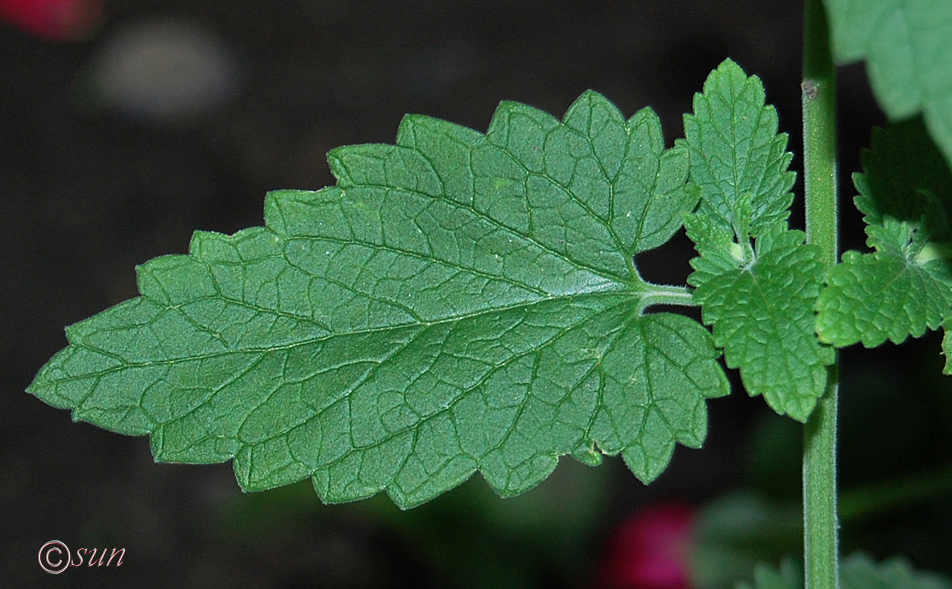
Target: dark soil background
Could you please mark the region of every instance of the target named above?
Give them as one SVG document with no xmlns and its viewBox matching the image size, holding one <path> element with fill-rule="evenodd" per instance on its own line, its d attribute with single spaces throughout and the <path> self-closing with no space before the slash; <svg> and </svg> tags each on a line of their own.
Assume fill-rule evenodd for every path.
<svg viewBox="0 0 952 589">
<path fill-rule="evenodd" d="M 261 223 L 265 191 L 282 188 L 315 189 L 333 183 L 324 155 L 336 145 L 392 141 L 403 113 L 425 113 L 484 131 L 499 100 L 518 100 L 560 115 L 585 88 L 601 91 L 629 115 L 649 104 L 660 114 L 669 143 L 681 133 L 681 119 L 709 71 L 728 56 L 763 80 L 794 152 L 800 152 L 800 15 L 797 3 L 776 0 L 691 1 L 361 0 L 127 0 L 109 3 L 101 27 L 85 42 L 47 43 L 8 27 L 0 28 L 0 539 L 0 585 L 7 587 L 428 587 L 474 586 L 589 587 L 610 528 L 641 505 L 672 497 L 698 504 L 746 482 L 749 437 L 766 415 L 762 401 L 739 393 L 711 403 L 710 435 L 704 451 L 677 450 L 671 469 L 648 488 L 637 482 L 617 459 L 591 470 L 566 460 L 552 479 L 523 497 L 500 502 L 478 480 L 409 513 L 399 513 L 382 498 L 354 505 L 323 507 L 307 486 L 243 496 L 228 465 L 194 466 L 154 464 L 146 439 L 120 436 L 78 422 L 23 392 L 38 369 L 66 343 L 62 328 L 136 295 L 134 266 L 160 254 L 185 253 L 193 229 L 228 232 Z M 891 428 L 908 403 L 899 396 L 924 391 L 950 392 L 938 373 L 937 340 L 903 349 L 898 372 L 888 372 L 882 355 L 846 352 L 843 373 L 882 392 L 882 412 L 845 390 L 843 411 L 861 415 L 866 425 L 844 425 L 844 481 L 861 481 L 943 462 L 949 450 L 947 398 L 928 392 L 899 431 Z M 191 97 L 192 112 L 116 102 L 100 90 L 103 63 L 123 32 L 151 22 L 184 23 L 212 37 L 229 67 L 217 101 Z M 869 125 L 882 122 L 859 64 L 841 71 L 843 179 L 858 166 L 858 149 L 868 143 Z M 906 551 L 929 567 L 952 560 L 933 539 L 952 528 L 948 510 L 929 505 L 901 519 L 926 524 L 891 524 L 897 536 L 878 536 L 873 551 Z M 74 547 L 125 547 L 126 557 L 121 569 L 75 569 L 53 578 L 37 568 L 37 549 L 52 538 Z M 683 243 L 644 257 L 645 274 L 653 280 L 684 282 L 690 251 Z M 845 247 L 863 247 L 857 213 L 844 198 Z M 795 462 L 772 481 L 796 501 L 798 468 Z M 893 435 L 905 439 L 900 458 L 861 451 L 870 447 L 896 449 Z M 136 72 L 145 79 L 181 81 L 180 75 L 159 69 Z"/>
</svg>

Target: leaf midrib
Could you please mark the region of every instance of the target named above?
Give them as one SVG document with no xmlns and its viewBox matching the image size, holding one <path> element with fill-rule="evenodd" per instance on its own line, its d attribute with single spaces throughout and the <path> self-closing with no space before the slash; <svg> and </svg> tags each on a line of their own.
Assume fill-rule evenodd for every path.
<svg viewBox="0 0 952 589">
<path fill-rule="evenodd" d="M 621 290 L 604 290 L 578 294 L 562 295 L 504 306 L 500 306 L 429 322 L 407 323 L 330 333 L 322 336 L 274 346 L 235 348 L 210 353 L 182 356 L 170 359 L 139 362 L 130 361 L 84 341 L 70 343 L 77 348 L 85 348 L 113 359 L 122 364 L 91 374 L 103 375 L 129 368 L 142 368 L 173 365 L 177 363 L 215 358 L 231 354 L 251 354 L 283 351 L 302 346 L 326 342 L 335 338 L 384 333 L 393 330 L 413 328 L 425 329 L 442 324 L 452 323 L 522 308 L 527 308 L 535 305 L 563 301 L 571 302 L 583 299 L 594 299 L 600 297 L 620 297 L 626 293 Z M 259 308 L 244 302 L 223 297 L 208 296 L 178 305 L 165 307 L 166 311 L 181 311 L 182 306 L 202 300 L 224 300 L 269 314 L 270 310 Z M 632 295 L 632 304 L 641 298 L 638 291 L 630 291 Z M 201 330 L 215 335 L 206 327 Z M 74 380 L 70 378 L 58 379 L 63 381 Z"/>
</svg>

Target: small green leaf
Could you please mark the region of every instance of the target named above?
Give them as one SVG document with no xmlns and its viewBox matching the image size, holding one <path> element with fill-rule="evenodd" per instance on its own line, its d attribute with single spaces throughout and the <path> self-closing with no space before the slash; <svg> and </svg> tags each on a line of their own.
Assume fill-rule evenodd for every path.
<svg viewBox="0 0 952 589">
<path fill-rule="evenodd" d="M 793 196 L 790 191 L 795 181 L 795 174 L 787 170 L 793 155 L 786 151 L 787 134 L 778 134 L 778 118 L 774 108 L 765 104 L 765 91 L 757 76 L 748 77 L 732 60 L 726 60 L 705 80 L 703 93 L 695 94 L 693 115 L 684 115 L 685 139 L 678 142 L 689 150 L 691 159 L 691 181 L 701 188 L 701 202 L 698 214 L 711 217 L 720 228 L 743 238 L 749 235 L 760 236 L 770 225 L 787 220 Z"/>
<path fill-rule="evenodd" d="M 833 362 L 833 349 L 820 344 L 815 335 L 813 309 L 824 272 L 818 248 L 804 244 L 804 233 L 797 231 L 783 231 L 776 229 L 758 238 L 753 263 L 743 267 L 732 264 L 720 251 L 698 248 L 702 255 L 691 262 L 695 270 L 688 281 L 697 287 L 694 298 L 702 305 L 703 321 L 714 326 L 715 344 L 725 349 L 725 360 L 730 368 L 739 368 L 745 386 L 751 395 L 762 394 L 770 407 L 799 421 L 806 421 L 824 390 L 827 378 L 825 366 Z"/>
<path fill-rule="evenodd" d="M 952 209 L 952 172 L 927 133 L 920 117 L 905 122 L 891 125 L 886 129 L 874 128 L 872 134 L 872 149 L 863 151 L 861 155 L 864 173 L 854 175 L 854 182 L 859 193 L 854 200 L 857 207 L 864 215 L 868 234 L 875 239 L 874 232 L 891 219 L 907 227 L 903 232 L 894 227 L 889 232 L 894 238 L 868 244 L 879 249 L 891 246 L 901 249 L 908 248 L 913 237 L 928 241 L 948 243 L 952 238 L 949 223 L 949 214 Z"/>
<path fill-rule="evenodd" d="M 865 554 L 859 553 L 845 558 L 842 563 L 840 576 L 842 589 L 952 589 L 952 584 L 949 580 L 931 573 L 916 571 L 909 562 L 900 557 L 895 557 L 878 564 Z"/>
<path fill-rule="evenodd" d="M 822 340 L 837 347 L 844 347 L 859 342 L 868 347 L 876 347 L 888 339 L 895 343 L 901 343 L 910 335 L 920 337 L 927 329 L 936 329 L 952 309 L 952 279 L 946 262 L 934 262 L 923 265 L 917 264 L 895 251 L 883 251 L 862 255 L 854 251 L 844 252 L 842 263 L 831 269 L 827 277 L 828 285 L 821 294 L 818 303 L 817 330 Z"/>
<path fill-rule="evenodd" d="M 502 103 L 485 134 L 430 118 L 409 115 L 401 125 L 396 145 L 363 145 L 336 149 L 329 156 L 340 186 L 313 192 L 287 191 L 268 195 L 265 226 L 230 235 L 196 232 L 188 255 L 158 258 L 139 268 L 140 296 L 67 329 L 70 344 L 43 368 L 28 390 L 51 405 L 72 409 L 74 418 L 128 434 L 149 434 L 157 460 L 198 463 L 230 461 L 244 490 L 261 490 L 309 478 L 326 502 L 352 501 L 386 490 L 400 507 L 415 506 L 459 484 L 478 470 L 500 495 L 519 494 L 543 480 L 568 453 L 592 465 L 602 454 L 619 454 L 642 481 L 651 481 L 667 466 L 676 442 L 698 448 L 706 435 L 706 399 L 728 394 L 728 386 L 709 333 L 695 321 L 677 314 L 642 314 L 652 295 L 679 290 L 648 285 L 637 273 L 632 257 L 669 239 L 698 200 L 696 192 L 685 189 L 689 158 L 683 148 L 665 149 L 657 116 L 646 108 L 627 120 L 602 96 L 589 91 L 572 106 L 562 121 L 525 105 Z"/>
<path fill-rule="evenodd" d="M 952 203 L 952 174 L 928 136 L 920 119 L 874 130 L 872 151 L 863 152 L 864 173 L 854 175 L 854 182 L 860 194 L 854 199 L 867 224 L 867 243 L 876 251 L 861 255 L 856 251 L 844 252 L 841 263 L 828 271 L 827 284 L 818 301 L 817 330 L 822 341 L 843 347 L 859 342 L 868 347 L 878 346 L 887 339 L 898 344 L 910 336 L 919 337 L 928 329 L 935 329 L 952 315 L 952 268 L 949 244 L 952 239 L 948 221 Z"/>
<path fill-rule="evenodd" d="M 690 181 L 700 187 L 701 203 L 697 213 L 686 216 L 685 227 L 701 255 L 690 262 L 695 271 L 687 281 L 696 287 L 695 300 L 701 304 L 704 324 L 713 325 L 715 343 L 724 349 L 727 365 L 739 369 L 745 387 L 751 395 L 763 395 L 773 410 L 804 422 L 826 389 L 826 366 L 834 360 L 833 350 L 819 343 L 815 333 L 813 309 L 825 272 L 816 247 L 803 244 L 804 233 L 786 230 L 794 173 L 787 171 L 792 155 L 785 151 L 787 136 L 777 133 L 777 117 L 773 107 L 765 106 L 763 86 L 756 77 L 747 77 L 737 65 L 727 60 L 704 83 L 704 93 L 694 96 L 695 114 L 684 117 L 686 139 L 678 144 L 687 147 L 691 160 Z"/>
<path fill-rule="evenodd" d="M 952 3 L 943 1 L 869 0 L 825 0 L 830 23 L 833 54 L 841 65 L 865 58 L 872 88 L 881 106 L 892 121 L 900 121 L 922 112 L 929 130 L 948 162 L 952 165 L 952 42 Z"/>
</svg>

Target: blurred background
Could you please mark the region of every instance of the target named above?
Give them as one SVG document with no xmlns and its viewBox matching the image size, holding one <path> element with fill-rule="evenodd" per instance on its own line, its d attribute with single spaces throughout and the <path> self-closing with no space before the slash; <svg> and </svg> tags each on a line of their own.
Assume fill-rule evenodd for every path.
<svg viewBox="0 0 952 589">
<path fill-rule="evenodd" d="M 115 587 L 625 587 L 639 589 L 717 588 L 749 577 L 753 559 L 799 554 L 800 428 L 735 387 L 732 397 L 710 402 L 710 431 L 704 450 L 677 449 L 671 467 L 650 487 L 640 484 L 616 458 L 590 469 L 567 458 L 545 484 L 515 499 L 499 500 L 477 476 L 451 493 L 409 512 L 399 512 L 384 496 L 350 505 L 322 506 L 307 483 L 254 495 L 241 494 L 229 465 L 189 466 L 153 463 L 147 439 L 120 436 L 80 423 L 23 392 L 38 369 L 66 343 L 62 328 L 136 295 L 134 266 L 160 254 L 185 253 L 193 229 L 231 232 L 261 223 L 264 193 L 279 188 L 317 189 L 333 182 L 324 156 L 333 146 L 392 141 L 403 113 L 423 113 L 484 131 L 499 100 L 518 100 L 560 116 L 582 91 L 595 88 L 628 115 L 649 104 L 660 114 L 669 144 L 682 133 L 681 118 L 709 71 L 728 56 L 762 79 L 794 152 L 800 152 L 800 6 L 786 1 L 627 0 L 623 1 L 388 0 L 0 0 L 0 413 L 0 578 L 4 586 Z M 865 548 L 878 557 L 901 552 L 923 567 L 952 572 L 951 462 L 952 384 L 940 374 L 939 340 L 931 335 L 902 347 L 844 351 L 841 462 L 844 497 L 843 549 Z M 884 122 L 859 64 L 840 69 L 844 248 L 864 247 L 849 181 L 872 125 Z M 37 549 L 52 538 L 78 547 L 125 547 L 120 568 L 75 568 L 53 578 L 38 568 Z M 691 246 L 682 239 L 638 260 L 649 280 L 684 283 Z"/>
</svg>

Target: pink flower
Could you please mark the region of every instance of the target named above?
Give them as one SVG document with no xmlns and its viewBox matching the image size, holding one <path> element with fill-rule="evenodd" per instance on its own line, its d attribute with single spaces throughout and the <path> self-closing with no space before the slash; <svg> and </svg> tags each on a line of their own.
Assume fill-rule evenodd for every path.
<svg viewBox="0 0 952 589">
<path fill-rule="evenodd" d="M 694 515 L 694 509 L 682 503 L 668 502 L 647 507 L 625 521 L 613 531 L 606 554 L 597 573 L 596 586 L 605 589 L 691 589 L 688 558 Z"/>
<path fill-rule="evenodd" d="M 0 0 L 0 20 L 16 27 L 32 35 L 47 41 L 70 41 L 79 40 L 87 36 L 102 17 L 104 0 Z"/>
</svg>

